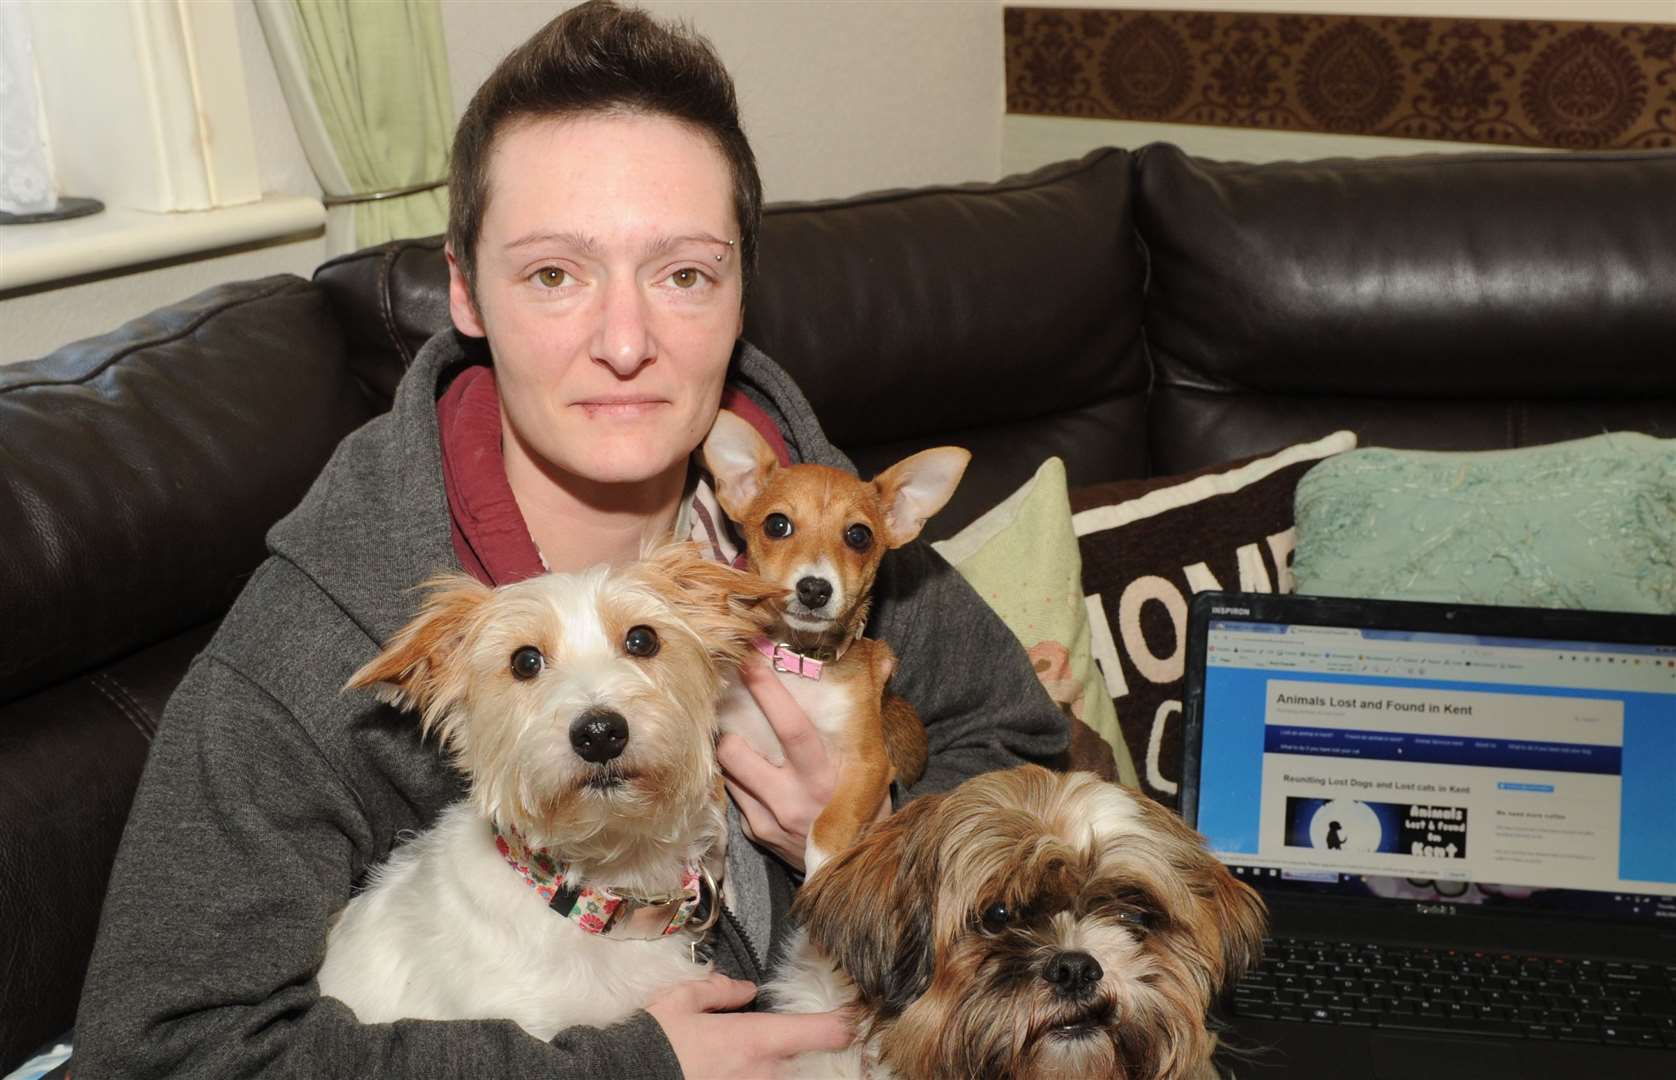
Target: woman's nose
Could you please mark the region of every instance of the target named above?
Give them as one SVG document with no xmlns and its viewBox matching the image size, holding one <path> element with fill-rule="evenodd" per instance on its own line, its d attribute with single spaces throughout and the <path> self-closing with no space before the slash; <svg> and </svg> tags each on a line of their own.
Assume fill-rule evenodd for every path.
<svg viewBox="0 0 1676 1080">
<path fill-rule="evenodd" d="M 637 282 L 631 280 L 609 282 L 604 292 L 592 352 L 593 358 L 609 367 L 621 378 L 630 377 L 654 357 L 656 350 L 645 297 Z"/>
</svg>

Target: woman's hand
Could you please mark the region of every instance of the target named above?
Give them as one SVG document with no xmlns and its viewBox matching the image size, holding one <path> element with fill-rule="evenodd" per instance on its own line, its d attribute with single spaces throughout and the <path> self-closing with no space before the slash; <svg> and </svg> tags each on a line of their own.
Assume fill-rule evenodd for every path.
<svg viewBox="0 0 1676 1080">
<path fill-rule="evenodd" d="M 659 1023 L 675 1052 L 686 1080 L 733 1080 L 779 1076 L 780 1065 L 795 1055 L 815 1051 L 840 1051 L 852 1044 L 855 1034 L 851 1023 L 838 1012 L 811 1014 L 733 1013 L 718 1015 L 718 1010 L 739 1009 L 755 998 L 758 989 L 752 984 L 714 973 L 705 979 L 679 984 L 660 993 L 645 1009 Z"/>
<path fill-rule="evenodd" d="M 780 741 L 786 764 L 774 766 L 740 736 L 726 733 L 718 743 L 717 754 L 728 792 L 740 808 L 747 834 L 799 871 L 805 870 L 805 850 L 811 825 L 831 800 L 839 773 L 818 732 L 764 657 L 752 653 L 741 667 L 741 679 Z M 874 820 L 888 816 L 891 807 L 888 789 Z"/>
</svg>

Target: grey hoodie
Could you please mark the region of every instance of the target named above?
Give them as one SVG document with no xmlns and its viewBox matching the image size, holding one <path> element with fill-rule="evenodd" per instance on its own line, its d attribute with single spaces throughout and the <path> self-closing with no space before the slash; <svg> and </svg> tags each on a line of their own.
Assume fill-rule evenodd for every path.
<svg viewBox="0 0 1676 1080">
<path fill-rule="evenodd" d="M 77 1080 L 408 1077 L 679 1078 L 682 1073 L 662 1029 L 643 1011 L 610 1028 L 574 1027 L 543 1043 L 509 1021 L 406 1021 L 365 1026 L 314 983 L 330 922 L 368 870 L 465 792 L 463 780 L 410 718 L 342 686 L 417 609 L 415 586 L 435 571 L 454 568 L 435 404 L 446 379 L 469 359 L 454 332 L 445 330 L 426 345 L 399 386 L 392 409 L 346 438 L 301 504 L 269 533 L 270 552 L 170 701 L 125 828 L 80 1006 L 74 1063 Z M 869 633 L 887 640 L 902 659 L 892 686 L 918 709 L 927 726 L 931 760 L 915 795 L 947 788 L 976 773 L 1055 756 L 1066 746 L 1066 726 L 1010 632 L 929 546 L 919 542 L 886 556 Z M 756 982 L 785 934 L 792 882 L 782 864 L 734 836 L 728 870 L 738 900 L 712 934 L 718 969 Z M 848 467 L 787 375 L 754 348 L 740 345 L 729 376 L 780 425 L 795 458 Z"/>
</svg>

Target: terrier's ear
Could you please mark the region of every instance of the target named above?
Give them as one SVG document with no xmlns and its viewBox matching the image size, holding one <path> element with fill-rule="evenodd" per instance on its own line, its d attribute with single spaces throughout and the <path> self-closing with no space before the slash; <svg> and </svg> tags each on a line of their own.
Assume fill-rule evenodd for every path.
<svg viewBox="0 0 1676 1080">
<path fill-rule="evenodd" d="M 1253 967 L 1261 955 L 1263 938 L 1268 922 L 1266 905 L 1257 892 L 1248 885 L 1236 879 L 1219 861 L 1211 858 L 1211 881 L 1200 891 L 1210 922 L 1220 930 L 1222 966 L 1219 990 L 1231 987 Z"/>
<path fill-rule="evenodd" d="M 702 447 L 703 462 L 715 480 L 717 499 L 724 511 L 735 521 L 739 521 L 766 486 L 769 477 L 778 465 L 778 460 L 772 448 L 750 423 L 731 411 L 719 410 L 713 426 Z"/>
<path fill-rule="evenodd" d="M 806 927 L 811 941 L 851 978 L 867 1006 L 883 1020 L 897 1016 L 922 995 L 930 985 L 936 969 L 933 916 L 940 879 L 936 862 L 934 816 L 945 796 L 933 795 L 914 800 L 889 818 L 865 828 L 856 842 L 823 864 L 797 892 L 792 911 L 795 922 Z"/>
<path fill-rule="evenodd" d="M 957 447 L 939 447 L 918 453 L 892 466 L 874 478 L 873 483 L 879 494 L 885 514 L 885 540 L 890 548 L 899 548 L 918 536 L 927 520 L 944 506 L 952 495 L 971 459 L 970 451 Z"/>
<path fill-rule="evenodd" d="M 740 660 L 752 640 L 776 620 L 775 602 L 785 596 L 788 590 L 753 574 L 705 558 L 696 542 L 669 543 L 646 553 L 638 567 L 691 625 L 692 629 L 718 659 Z"/>
<path fill-rule="evenodd" d="M 1267 907 L 1254 889 L 1235 878 L 1225 865 L 1208 850 L 1204 837 L 1185 824 L 1178 815 L 1145 795 L 1135 795 L 1146 828 L 1171 842 L 1170 862 L 1179 880 L 1187 884 L 1194 910 L 1185 921 L 1185 928 L 1195 938 L 1199 952 L 1216 963 L 1210 974 L 1213 994 L 1236 983 L 1259 959 L 1268 921 Z"/>
<path fill-rule="evenodd" d="M 423 585 L 429 594 L 419 614 L 392 636 L 377 656 L 353 674 L 344 689 L 377 686 L 377 697 L 401 709 L 421 712 L 428 729 L 457 695 L 448 688 L 456 681 L 447 677 L 475 615 L 493 590 L 461 572 L 434 576 Z"/>
</svg>

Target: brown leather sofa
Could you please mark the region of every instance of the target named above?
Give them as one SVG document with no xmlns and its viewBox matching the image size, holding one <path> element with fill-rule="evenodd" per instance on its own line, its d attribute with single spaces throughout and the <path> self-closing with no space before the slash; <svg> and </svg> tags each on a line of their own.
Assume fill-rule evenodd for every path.
<svg viewBox="0 0 1676 1080">
<path fill-rule="evenodd" d="M 959 442 L 976 455 L 954 504 L 932 521 L 933 535 L 950 534 L 1058 454 L 1075 485 L 1179 472 L 1351 427 L 1368 444 L 1455 449 L 1504 448 L 1626 429 L 1676 437 L 1676 153 L 1458 155 L 1249 165 L 1209 163 L 1157 144 L 1133 153 L 1113 148 L 993 184 L 928 188 L 769 208 L 745 333 L 796 376 L 834 438 L 866 472 L 922 446 Z M 419 344 L 449 322 L 440 239 L 393 243 L 327 262 L 310 282 L 289 275 L 224 285 L 36 361 L 0 368 L 0 1072 L 71 1023 L 115 848 L 163 701 L 263 553 L 263 533 L 299 499 L 339 438 L 382 409 Z"/>
</svg>

